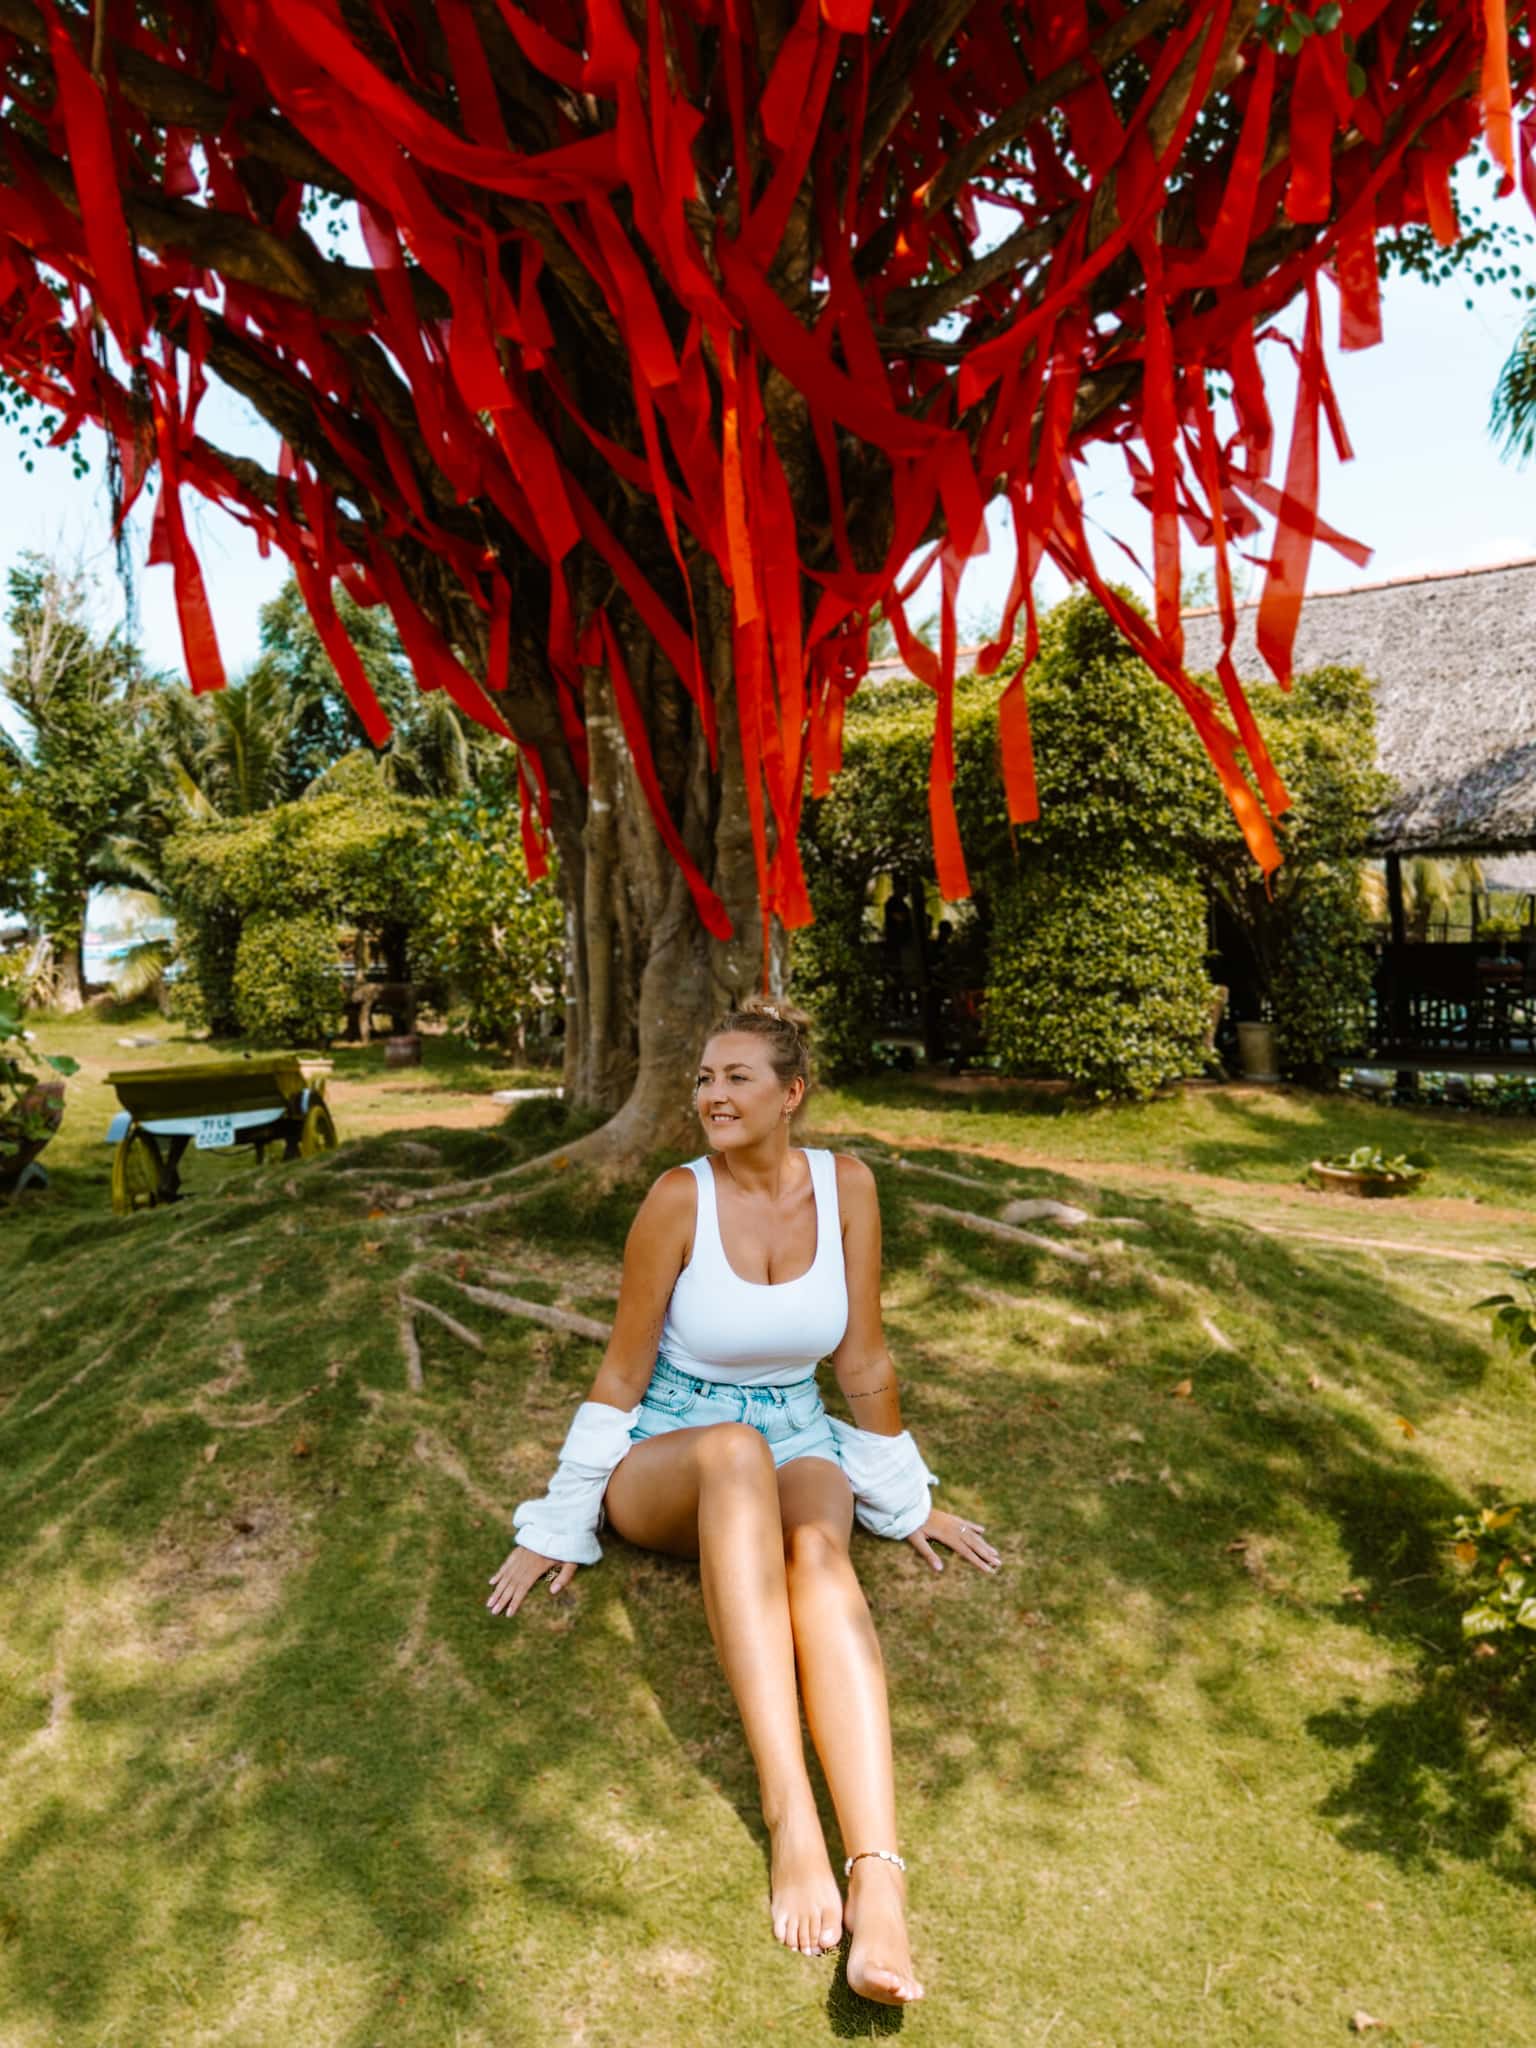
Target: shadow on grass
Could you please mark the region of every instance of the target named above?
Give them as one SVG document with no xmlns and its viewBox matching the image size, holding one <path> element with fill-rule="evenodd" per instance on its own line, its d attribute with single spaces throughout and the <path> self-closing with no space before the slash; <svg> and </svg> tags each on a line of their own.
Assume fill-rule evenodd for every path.
<svg viewBox="0 0 1536 2048">
<path fill-rule="evenodd" d="M 501 2021 L 548 2036 L 547 1985 L 582 1957 L 607 1959 L 617 2024 L 628 1960 L 684 1947 L 763 1979 L 766 1853 L 751 1765 L 707 1636 L 693 1568 L 614 1545 L 576 1599 L 492 1628 L 477 1588 L 501 1558 L 509 1504 L 538 1487 L 595 1356 L 573 1339 L 482 1320 L 482 1354 L 424 1330 L 426 1391 L 406 1394 L 390 1305 L 417 1251 L 367 1237 L 362 1202 L 317 1171 L 289 1207 L 239 1198 L 181 1259 L 159 1253 L 174 1217 L 140 1218 L 85 1242 L 72 1222 L 4 1263 L 19 1345 L 0 1348 L 0 1485 L 13 1668 L 29 1675 L 0 1714 L 19 1802 L 0 1856 L 0 1910 L 20 2012 L 100 2028 L 123 2010 L 166 2039 L 185 2014 L 150 1969 L 155 1955 L 194 1957 L 203 2009 L 221 2007 L 264 1929 L 359 1978 L 347 2042 L 397 2038 L 414 2001 L 479 2023 L 475 1972 L 512 1970 Z M 890 1671 L 907 1826 L 923 1852 L 926 1814 L 974 1785 L 1026 1771 L 1051 1829 L 1068 1830 L 1096 1746 L 1131 1741 L 1150 1773 L 1169 1711 L 1159 1672 L 1189 1663 L 1215 1732 L 1274 1733 L 1275 1700 L 1252 1686 L 1238 1617 L 1268 1608 L 1298 1628 L 1345 1629 L 1393 1658 L 1400 1691 L 1383 1705 L 1350 1688 L 1302 1725 L 1318 1751 L 1351 1763 L 1318 1812 L 1344 1846 L 1411 1866 L 1473 1862 L 1529 1894 L 1534 1843 L 1499 1769 L 1482 1752 L 1455 1664 L 1459 1631 L 1443 1531 L 1467 1502 L 1396 1429 L 1395 1414 L 1431 1418 L 1482 1374 L 1487 1353 L 1467 1329 L 1403 1301 L 1374 1267 L 1197 1220 L 1176 1203 L 1113 1201 L 1152 1225 L 1132 1253 L 1102 1253 L 1102 1277 L 917 1215 L 910 1183 L 883 1179 L 893 1331 L 911 1421 L 957 1508 L 983 1515 L 1010 1560 L 1006 1577 L 931 1576 L 907 1545 L 856 1545 Z M 499 1226 L 464 1223 L 455 1240 L 557 1274 L 574 1249 L 617 1257 L 640 1187 L 558 1183 Z M 838 2039 L 896 2030 L 904 2016 L 856 2000 L 834 1976 L 825 2023 Z M 967 1288 L 1053 1304 L 1058 1320 L 977 1309 Z M 761 1889 L 746 1885 L 729 1848 L 741 1828 L 765 1855 Z M 551 1135 L 547 1111 L 529 1109 L 507 1142 L 532 1149 Z M 1153 1651 L 1127 1650 L 1120 1618 L 1131 1610 Z M 997 1181 L 996 1163 L 950 1150 L 962 1170 Z M 494 1944 L 482 1926 L 488 1890 L 506 1927 Z M 1215 1310 L 1232 1350 L 1214 1347 L 1200 1320 Z M 114 1619 L 99 1639 L 87 1627 L 95 1596 Z"/>
<path fill-rule="evenodd" d="M 1312 1157 L 1348 1152 L 1360 1146 L 1378 1147 L 1389 1154 L 1426 1149 L 1441 1169 L 1426 1184 L 1431 1195 L 1443 1191 L 1441 1185 L 1463 1178 L 1475 1187 L 1524 1204 L 1529 1190 L 1530 1120 L 1482 1118 L 1457 1109 L 1401 1108 L 1365 1103 L 1350 1097 L 1289 1091 L 1280 1098 L 1214 1091 L 1204 1098 L 1203 1111 L 1213 1130 L 1188 1145 L 1187 1162 L 1196 1172 L 1243 1179 L 1270 1180 L 1302 1177 Z"/>
</svg>

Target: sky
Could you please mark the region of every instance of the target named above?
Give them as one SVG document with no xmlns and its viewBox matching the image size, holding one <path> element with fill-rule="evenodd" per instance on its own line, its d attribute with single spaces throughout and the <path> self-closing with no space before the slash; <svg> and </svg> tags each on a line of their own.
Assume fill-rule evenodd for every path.
<svg viewBox="0 0 1536 2048">
<path fill-rule="evenodd" d="M 1336 300 L 1324 285 L 1330 368 L 1357 457 L 1338 465 L 1325 433 L 1320 510 L 1331 525 L 1375 550 L 1364 572 L 1321 546 L 1314 552 L 1309 587 L 1318 590 L 1536 555 L 1536 475 L 1499 460 L 1486 429 L 1490 394 L 1524 316 L 1508 285 L 1434 287 L 1398 277 L 1383 285 L 1384 343 L 1373 350 L 1345 355 L 1336 348 Z M 65 451 L 39 451 L 29 475 L 15 433 L 0 434 L 0 570 L 29 547 L 93 566 L 100 577 L 104 617 L 118 607 L 100 437 L 87 430 L 88 478 L 77 482 Z M 281 584 L 284 566 L 276 555 L 264 562 L 245 530 L 188 492 L 183 499 L 203 564 L 227 668 L 235 674 L 258 654 L 258 609 Z M 1130 497 L 1119 454 L 1101 449 L 1084 466 L 1083 485 L 1090 515 L 1147 560 L 1151 545 L 1146 514 Z M 182 656 L 168 565 L 141 571 L 138 588 L 142 640 L 151 664 L 180 674 Z M 970 565 L 960 600 L 961 626 L 1000 614 L 1014 569 L 1011 537 L 994 511 L 991 552 Z M 246 406 L 214 384 L 198 420 L 212 441 L 275 464 L 275 437 Z M 1264 352 L 1279 437 L 1275 470 L 1282 475 L 1294 379 L 1286 353 L 1272 345 Z M 1103 541 L 1100 562 L 1133 586 L 1138 580 L 1120 550 Z M 1062 582 L 1047 565 L 1039 589 L 1044 603 L 1062 594 Z M 914 600 L 913 618 L 937 608 L 936 583 Z M 1197 573 L 1209 559 L 1186 548 L 1185 575 Z M 140 562 L 147 542 L 147 519 L 138 519 L 134 543 Z M 1501 203 L 1523 225 L 1519 196 Z M 1298 332 L 1297 308 L 1286 323 Z"/>
</svg>

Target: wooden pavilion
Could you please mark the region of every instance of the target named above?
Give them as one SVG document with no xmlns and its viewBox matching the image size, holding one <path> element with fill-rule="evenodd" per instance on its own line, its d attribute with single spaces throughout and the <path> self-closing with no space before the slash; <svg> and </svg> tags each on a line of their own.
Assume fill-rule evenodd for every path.
<svg viewBox="0 0 1536 2048">
<path fill-rule="evenodd" d="M 1360 1051 L 1386 1065 L 1456 1069 L 1536 1065 L 1536 897 L 1519 938 L 1418 941 L 1409 936 L 1402 883 L 1404 859 L 1529 855 L 1536 847 L 1536 557 L 1479 569 L 1405 578 L 1310 596 L 1302 610 L 1293 659 L 1297 672 L 1333 665 L 1360 668 L 1374 681 L 1379 765 L 1396 779 L 1398 794 L 1377 819 L 1370 850 L 1384 860 L 1390 925 L 1377 968 L 1374 1043 Z M 1186 662 L 1192 672 L 1214 669 L 1222 630 L 1214 609 L 1185 614 Z M 1268 676 L 1254 643 L 1255 604 L 1241 610 L 1234 659 L 1244 681 Z"/>
</svg>

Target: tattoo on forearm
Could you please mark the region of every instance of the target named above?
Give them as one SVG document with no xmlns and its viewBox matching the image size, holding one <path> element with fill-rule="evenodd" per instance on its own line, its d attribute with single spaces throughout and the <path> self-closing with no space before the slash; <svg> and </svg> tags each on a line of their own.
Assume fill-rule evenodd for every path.
<svg viewBox="0 0 1536 2048">
<path fill-rule="evenodd" d="M 847 1397 L 850 1402 L 865 1399 L 873 1398 L 891 1390 L 892 1383 L 887 1381 L 874 1388 L 847 1393 Z"/>
</svg>

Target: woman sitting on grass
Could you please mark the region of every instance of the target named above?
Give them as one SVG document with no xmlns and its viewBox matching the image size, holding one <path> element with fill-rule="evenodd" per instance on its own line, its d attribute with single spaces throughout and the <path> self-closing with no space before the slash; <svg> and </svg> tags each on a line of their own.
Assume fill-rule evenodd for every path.
<svg viewBox="0 0 1536 2048">
<path fill-rule="evenodd" d="M 629 1235 L 614 1329 L 589 1399 L 576 1413 L 547 1496 L 516 1508 L 517 1545 L 494 1576 L 488 1607 L 511 1616 L 544 1574 L 559 1595 L 579 1564 L 597 1562 L 599 1515 L 628 1542 L 700 1561 L 705 1612 L 754 1757 L 771 1844 L 771 1918 L 779 1942 L 812 1957 L 851 1936 L 847 1982 L 864 1997 L 897 2005 L 922 1997 L 905 1928 L 904 1861 L 898 1856 L 889 1720 L 881 1651 L 848 1551 L 854 1514 L 873 1533 L 910 1542 L 937 1572 L 936 1539 L 987 1573 L 1000 1563 L 978 1526 L 930 1506 L 931 1475 L 901 1420 L 895 1377 L 881 1327 L 880 1222 L 873 1175 L 853 1158 L 790 1148 L 790 1123 L 809 1085 L 807 1020 L 788 1007 L 750 998 L 721 1020 L 703 1050 L 695 1100 L 711 1154 L 661 1175 L 644 1200 Z M 802 1750 L 797 1670 L 807 1718 L 836 1812 L 846 1854 L 846 1910 L 831 1868 Z M 829 1355 L 855 1424 L 827 1417 L 814 1367 Z"/>
</svg>

